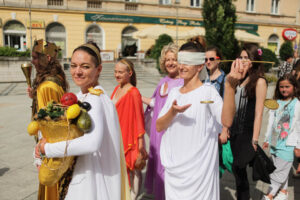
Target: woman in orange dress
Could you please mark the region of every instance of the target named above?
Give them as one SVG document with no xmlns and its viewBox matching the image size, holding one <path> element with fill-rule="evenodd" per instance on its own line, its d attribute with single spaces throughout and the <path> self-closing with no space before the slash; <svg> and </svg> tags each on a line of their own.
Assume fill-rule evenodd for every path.
<svg viewBox="0 0 300 200">
<path fill-rule="evenodd" d="M 144 123 L 144 113 L 142 104 L 141 95 L 139 91 L 136 87 L 136 75 L 134 70 L 134 66 L 132 62 L 126 59 L 121 59 L 115 66 L 114 74 L 118 84 L 112 93 L 111 98 L 115 105 L 118 113 L 121 130 L 122 134 L 125 157 L 127 169 L 128 177 L 131 187 L 131 194 L 132 200 L 135 200 L 138 196 L 142 181 L 141 171 L 140 166 L 136 163 L 138 156 L 144 160 L 148 157 L 144 145 L 144 136 L 145 132 Z"/>
</svg>

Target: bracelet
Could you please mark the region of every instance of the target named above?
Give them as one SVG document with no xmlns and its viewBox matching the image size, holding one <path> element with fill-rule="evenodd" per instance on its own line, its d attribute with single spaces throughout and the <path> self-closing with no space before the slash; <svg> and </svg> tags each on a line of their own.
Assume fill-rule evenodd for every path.
<svg viewBox="0 0 300 200">
<path fill-rule="evenodd" d="M 239 80 L 236 79 L 231 76 L 227 76 L 226 79 L 227 82 L 229 83 L 231 87 L 235 89 L 239 83 Z"/>
<path fill-rule="evenodd" d="M 252 140 L 252 144 L 254 145 L 258 145 L 258 140 Z"/>
</svg>

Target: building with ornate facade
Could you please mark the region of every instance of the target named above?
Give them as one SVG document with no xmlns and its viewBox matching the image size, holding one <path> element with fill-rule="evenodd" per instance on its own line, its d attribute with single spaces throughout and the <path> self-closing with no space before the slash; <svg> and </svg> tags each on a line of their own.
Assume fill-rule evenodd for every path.
<svg viewBox="0 0 300 200">
<path fill-rule="evenodd" d="M 54 42 L 60 46 L 64 57 L 70 57 L 74 48 L 83 43 L 89 40 L 95 41 L 103 51 L 102 55 L 105 61 L 121 56 L 136 56 L 138 52 L 147 51 L 155 42 L 155 36 L 158 32 L 157 25 L 161 29 L 167 29 L 175 40 L 178 39 L 178 43 L 181 44 L 192 34 L 204 34 L 203 29 L 202 6 L 203 0 L 0 0 L 0 46 L 9 46 L 14 47 L 20 50 L 24 50 L 32 45 L 32 40 L 42 38 Z M 262 46 L 267 47 L 278 53 L 279 48 L 284 40 L 282 36 L 283 29 L 294 28 L 298 34 L 300 32 L 300 0 L 238 0 L 233 2 L 236 6 L 238 20 L 236 26 L 236 36 L 242 42 L 253 42 L 258 43 Z M 299 47 L 299 35 L 293 41 L 295 48 Z"/>
</svg>

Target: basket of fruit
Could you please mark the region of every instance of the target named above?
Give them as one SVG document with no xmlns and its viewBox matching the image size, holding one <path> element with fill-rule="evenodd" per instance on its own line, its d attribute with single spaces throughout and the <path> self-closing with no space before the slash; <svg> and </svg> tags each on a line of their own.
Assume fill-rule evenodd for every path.
<svg viewBox="0 0 300 200">
<path fill-rule="evenodd" d="M 40 183 L 47 186 L 51 186 L 58 182 L 59 180 L 71 165 L 73 163 L 74 157 L 72 156 L 68 156 L 67 152 L 68 140 L 70 140 L 81 136 L 91 128 L 91 120 L 89 115 L 87 112 L 90 107 L 87 102 L 82 103 L 77 100 L 76 96 L 72 93 L 66 93 L 62 98 L 60 103 L 52 102 L 54 101 L 48 102 L 47 107 L 40 109 L 38 113 L 35 117 L 35 121 L 31 122 L 28 127 L 28 131 L 30 135 L 38 134 L 37 133 L 39 129 L 44 139 L 46 139 L 48 143 L 53 143 L 57 142 L 66 141 L 66 146 L 63 158 L 43 158 L 42 163 L 40 167 L 39 173 L 39 177 Z M 71 101 L 68 99 L 72 99 Z"/>
</svg>

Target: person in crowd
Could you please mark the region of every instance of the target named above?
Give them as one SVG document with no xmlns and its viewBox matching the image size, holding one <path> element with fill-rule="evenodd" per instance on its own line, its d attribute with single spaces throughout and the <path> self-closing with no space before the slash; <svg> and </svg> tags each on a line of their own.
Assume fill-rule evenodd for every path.
<svg viewBox="0 0 300 200">
<path fill-rule="evenodd" d="M 32 118 L 36 115 L 40 109 L 46 106 L 49 101 L 54 101 L 59 102 L 64 93 L 68 90 L 68 85 L 65 74 L 62 67 L 57 59 L 57 56 L 59 49 L 54 43 L 46 42 L 44 43 L 43 39 L 34 41 L 32 53 L 32 63 L 36 70 L 36 76 L 33 82 L 33 87 L 28 87 L 27 90 L 29 97 L 33 99 L 32 106 Z M 58 195 L 57 185 L 55 185 L 50 187 L 39 184 L 38 199 L 57 200 L 57 193 Z M 34 163 L 38 169 L 41 164 L 41 158 L 38 156 L 34 158 Z M 36 138 L 38 142 L 39 138 Z"/>
<path fill-rule="evenodd" d="M 296 78 L 296 79 L 300 84 L 300 59 L 298 59 L 293 68 L 294 70 L 294 74 Z"/>
<path fill-rule="evenodd" d="M 48 158 L 60 158 L 66 156 L 77 156 L 77 160 L 72 172 L 69 175 L 70 182 L 62 186 L 62 191 L 59 195 L 60 199 L 82 200 L 83 199 L 101 199 L 114 200 L 123 198 L 121 183 L 122 157 L 120 148 L 121 140 L 120 128 L 117 113 L 114 105 L 104 90 L 99 84 L 98 80 L 102 69 L 100 53 L 100 50 L 95 43 L 90 42 L 77 47 L 73 52 L 71 60 L 70 73 L 75 84 L 80 88 L 80 92 L 76 95 L 79 101 L 88 103 L 92 106 L 88 113 L 91 117 L 92 125 L 91 130 L 82 136 L 72 140 L 53 143 L 49 143 L 43 138 L 38 146 L 41 153 Z M 89 88 L 99 91 L 99 93 L 90 92 Z"/>
<path fill-rule="evenodd" d="M 169 93 L 172 88 L 183 85 L 183 79 L 179 78 L 178 66 L 177 59 L 178 48 L 175 44 L 171 43 L 165 46 L 164 46 L 161 52 L 160 63 L 160 67 L 163 72 L 168 73 L 165 77 L 161 79 L 156 88 L 151 98 L 142 97 L 143 103 L 148 105 L 145 112 L 145 124 L 149 124 L 145 130 L 150 134 L 150 138 L 149 159 L 147 164 L 147 168 L 145 182 L 145 187 L 148 194 L 153 193 L 156 200 L 165 200 L 164 183 L 164 169 L 161 163 L 160 154 L 160 145 L 162 136 L 164 133 L 164 131 L 158 132 L 156 130 L 156 122 L 158 115 L 165 103 Z"/>
<path fill-rule="evenodd" d="M 288 176 L 293 163 L 295 146 L 297 146 L 297 142 L 300 138 L 300 104 L 299 100 L 300 96 L 299 90 L 299 86 L 295 77 L 291 74 L 286 74 L 277 81 L 274 97 L 280 107 L 276 110 L 270 110 L 268 126 L 266 134 L 266 139 L 262 147 L 267 149 L 270 145 L 270 152 L 272 156 L 272 159 L 276 168 L 274 172 L 270 175 L 271 183 L 268 194 L 264 195 L 262 199 L 269 200 L 275 199 L 276 200 L 288 200 L 288 194 L 287 190 L 288 186 Z"/>
<path fill-rule="evenodd" d="M 250 200 L 249 185 L 246 168 L 249 163 L 253 160 L 257 146 L 261 127 L 264 105 L 267 89 L 267 83 L 263 76 L 263 65 L 260 63 L 253 63 L 250 61 L 261 61 L 261 56 L 260 51 L 256 45 L 248 44 L 243 47 L 239 57 L 242 61 L 245 68 L 250 68 L 245 78 L 240 81 L 235 94 L 236 112 L 234 119 L 233 124 L 230 128 L 230 139 L 233 156 L 233 165 L 232 167 L 235 178 L 237 195 L 238 200 Z"/>
<path fill-rule="evenodd" d="M 216 89 L 221 97 L 223 98 L 224 94 L 225 78 L 225 73 L 220 67 L 220 61 L 222 57 L 220 50 L 216 47 L 212 46 L 206 49 L 205 56 L 205 64 L 208 71 L 209 72 L 207 77 L 205 81 L 205 83 L 211 83 Z M 222 175 L 225 171 L 226 169 L 230 172 L 232 172 L 232 165 L 233 159 L 231 150 L 230 145 L 230 141 L 229 141 L 225 144 L 219 145 L 219 160 L 220 168 L 219 166 L 220 173 L 220 177 L 222 177 Z"/>
<path fill-rule="evenodd" d="M 114 71 L 115 78 L 118 83 L 113 92 L 111 98 L 115 105 L 118 113 L 121 130 L 122 134 L 124 150 L 128 176 L 129 182 L 131 186 L 131 196 L 132 200 L 136 200 L 139 194 L 142 182 L 141 170 L 144 166 L 147 158 L 147 153 L 145 149 L 144 138 L 145 131 L 144 124 L 144 116 L 143 112 L 142 99 L 139 91 L 136 87 L 136 75 L 133 63 L 127 59 L 123 59 L 116 63 Z"/>
<path fill-rule="evenodd" d="M 161 143 L 160 150 L 161 162 L 165 169 L 165 189 L 166 199 L 205 199 L 216 200 L 220 199 L 219 188 L 218 137 L 223 143 L 227 141 L 227 132 L 222 131 L 221 114 L 224 127 L 230 127 L 232 123 L 234 114 L 234 91 L 239 79 L 245 76 L 247 70 L 243 68 L 241 61 L 238 60 L 233 63 L 232 71 L 227 78 L 224 107 L 222 99 L 215 88 L 209 84 L 203 84 L 198 77 L 200 71 L 203 69 L 205 61 L 205 55 L 203 46 L 197 43 L 189 42 L 181 46 L 178 54 L 179 72 L 180 77 L 184 80 L 184 85 L 172 89 L 169 94 L 165 104 L 162 109 L 156 122 L 156 127 L 158 132 L 165 131 Z"/>
<path fill-rule="evenodd" d="M 295 149 L 295 154 L 297 158 L 298 167 L 297 165 L 297 167 L 294 175 L 297 177 L 299 177 L 300 175 L 300 141 L 299 144 Z M 294 66 L 295 74 L 294 72 L 295 77 L 298 82 L 298 83 L 300 87 L 300 59 L 298 59 Z"/>
<path fill-rule="evenodd" d="M 293 55 L 289 55 L 284 59 L 286 60 L 282 63 L 283 64 L 279 66 L 279 72 L 278 76 L 279 78 L 286 74 L 288 74 L 292 72 L 293 70 Z"/>
</svg>

